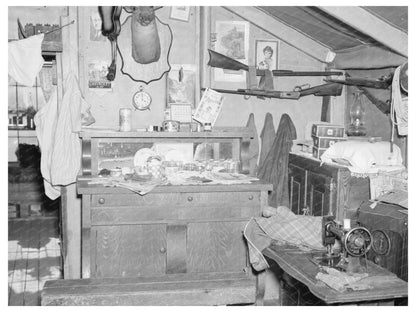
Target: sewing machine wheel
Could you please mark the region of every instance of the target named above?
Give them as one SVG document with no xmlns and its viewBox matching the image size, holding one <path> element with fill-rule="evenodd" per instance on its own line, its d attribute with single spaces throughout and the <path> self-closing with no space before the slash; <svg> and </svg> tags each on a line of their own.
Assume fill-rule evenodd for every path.
<svg viewBox="0 0 416 312">
<path fill-rule="evenodd" d="M 348 254 L 355 257 L 359 257 L 364 255 L 371 249 L 373 239 L 371 233 L 365 228 L 361 227 L 357 227 L 352 229 L 345 234 L 344 243 L 345 248 Z"/>
</svg>

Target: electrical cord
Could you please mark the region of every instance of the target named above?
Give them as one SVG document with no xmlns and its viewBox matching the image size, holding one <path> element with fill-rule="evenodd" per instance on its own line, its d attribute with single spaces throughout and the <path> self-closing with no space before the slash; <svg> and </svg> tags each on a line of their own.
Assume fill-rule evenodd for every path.
<svg viewBox="0 0 416 312">
<path fill-rule="evenodd" d="M 127 76 L 132 80 L 136 82 L 143 83 L 147 85 L 151 83 L 159 80 L 167 73 L 171 70 L 171 66 L 169 60 L 170 53 L 173 41 L 173 33 L 171 28 L 168 23 L 163 23 L 155 14 L 155 17 L 159 23 L 163 25 L 168 27 L 171 37 L 170 43 L 168 48 L 167 57 L 167 63 L 169 68 L 161 74 L 161 76 L 157 78 L 147 81 L 133 78 L 131 75 L 123 70 L 124 66 L 124 59 L 120 50 L 117 41 L 116 44 L 117 50 L 120 56 L 121 62 L 121 66 L 120 70 L 122 74 Z M 123 24 L 128 20 L 126 18 L 126 20 Z"/>
</svg>

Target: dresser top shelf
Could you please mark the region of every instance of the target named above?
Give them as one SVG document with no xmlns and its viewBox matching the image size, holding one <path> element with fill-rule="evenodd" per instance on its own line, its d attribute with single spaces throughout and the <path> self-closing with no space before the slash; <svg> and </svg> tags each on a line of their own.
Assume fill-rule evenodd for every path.
<svg viewBox="0 0 416 312">
<path fill-rule="evenodd" d="M 122 132 L 115 129 L 90 129 L 84 128 L 80 133 L 80 137 L 84 139 L 97 138 L 170 138 L 183 139 L 190 138 L 188 139 L 209 138 L 236 138 L 249 139 L 254 136 L 253 132 L 246 127 L 223 127 L 219 128 L 217 127 L 211 132 L 158 132 L 136 131 Z"/>
<path fill-rule="evenodd" d="M 224 185 L 226 184 L 206 184 L 184 185 L 160 185 L 155 187 L 150 193 L 172 193 L 177 192 L 181 193 L 200 192 L 216 192 L 253 191 L 271 191 L 273 186 L 270 184 L 260 181 L 255 181 L 251 183 L 237 184 Z M 130 194 L 134 194 L 134 192 L 121 187 L 108 187 L 101 184 L 90 184 L 87 182 L 91 181 L 91 176 L 87 177 L 79 176 L 77 182 L 77 190 L 78 194 L 118 194 L 123 193 Z"/>
</svg>

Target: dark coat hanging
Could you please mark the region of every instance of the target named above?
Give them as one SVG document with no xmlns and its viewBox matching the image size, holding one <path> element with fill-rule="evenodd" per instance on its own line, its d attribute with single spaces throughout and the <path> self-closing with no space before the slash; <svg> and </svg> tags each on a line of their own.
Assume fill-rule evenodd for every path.
<svg viewBox="0 0 416 312">
<path fill-rule="evenodd" d="M 273 144 L 258 172 L 258 177 L 266 182 L 273 183 L 273 190 L 269 196 L 269 206 L 276 207 L 283 205 L 289 207 L 288 174 L 288 167 L 289 153 L 293 144 L 293 142 L 296 138 L 296 129 L 289 115 L 283 114 L 280 121 Z"/>
</svg>

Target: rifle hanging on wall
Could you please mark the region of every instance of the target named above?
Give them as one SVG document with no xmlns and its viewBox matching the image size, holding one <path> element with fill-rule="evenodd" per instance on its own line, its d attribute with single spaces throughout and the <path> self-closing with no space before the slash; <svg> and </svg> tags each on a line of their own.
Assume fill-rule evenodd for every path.
<svg viewBox="0 0 416 312">
<path fill-rule="evenodd" d="M 212 67 L 225 69 L 230 70 L 238 70 L 249 71 L 249 66 L 242 63 L 215 51 L 208 49 L 209 54 L 210 58 L 208 64 L 208 65 Z M 338 76 L 343 75 L 343 72 L 337 71 L 302 71 L 280 70 L 271 70 L 273 76 L 316 76 Z M 265 76 L 266 70 L 256 69 L 256 76 Z"/>
<path fill-rule="evenodd" d="M 239 89 L 235 90 L 215 89 L 212 90 L 222 93 L 241 95 L 245 96 L 246 99 L 250 96 L 256 96 L 262 99 L 267 98 L 289 99 L 296 100 L 304 96 L 310 95 L 321 96 L 338 96 L 342 94 L 343 85 L 336 83 L 328 83 L 316 86 L 300 90 L 301 91 L 271 91 L 251 89 Z M 201 88 L 202 92 L 207 88 Z"/>
<path fill-rule="evenodd" d="M 232 94 L 243 95 L 246 99 L 250 96 L 256 96 L 261 99 L 268 98 L 290 99 L 297 100 L 301 97 L 309 95 L 322 96 L 338 96 L 342 94 L 343 86 L 335 81 L 313 87 L 303 88 L 297 87 L 292 91 L 277 91 L 273 90 L 271 81 L 271 89 L 269 84 L 268 88 L 264 88 L 265 84 L 260 79 L 260 87 L 252 88 L 253 84 L 252 80 L 247 82 L 248 89 L 229 90 L 219 89 L 212 89 L 218 92 Z M 208 64 L 209 66 L 228 70 L 240 70 L 249 71 L 249 77 L 254 70 L 247 65 L 233 59 L 215 51 L 208 49 L 210 58 Z M 272 71 L 256 69 L 255 72 L 256 76 L 262 76 L 262 78 L 268 78 L 273 79 L 269 76 L 284 76 L 288 77 L 301 76 L 336 76 L 343 75 L 343 72 L 337 71 L 302 71 L 280 70 L 272 70 Z"/>
</svg>

